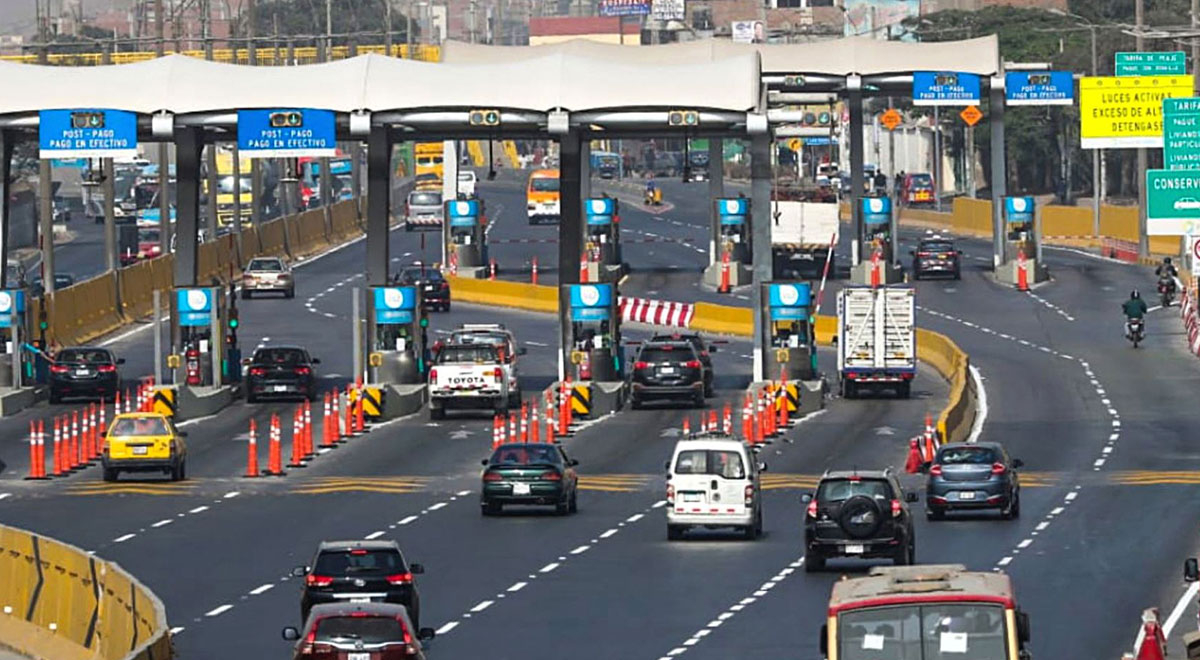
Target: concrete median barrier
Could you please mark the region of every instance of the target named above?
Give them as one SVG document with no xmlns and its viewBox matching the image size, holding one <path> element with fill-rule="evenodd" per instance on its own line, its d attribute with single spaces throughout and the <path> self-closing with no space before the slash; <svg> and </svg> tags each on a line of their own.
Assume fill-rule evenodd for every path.
<svg viewBox="0 0 1200 660">
<path fill-rule="evenodd" d="M 164 660 L 173 656 L 164 606 L 157 597 L 118 565 L 95 557 L 73 546 L 21 529 L 0 524 L 0 646 L 33 658 L 52 658 L 56 660 Z"/>
<path fill-rule="evenodd" d="M 532 311 L 555 313 L 558 308 L 558 291 L 555 287 L 504 281 L 492 281 L 450 277 L 452 296 L 453 301 L 490 305 L 495 305 Z"/>
</svg>

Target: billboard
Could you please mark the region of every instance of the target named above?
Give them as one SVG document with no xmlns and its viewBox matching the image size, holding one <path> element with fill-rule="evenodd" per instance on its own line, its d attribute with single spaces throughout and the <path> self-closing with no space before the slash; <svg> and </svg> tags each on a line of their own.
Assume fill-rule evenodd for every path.
<svg viewBox="0 0 1200 660">
<path fill-rule="evenodd" d="M 843 6 L 845 14 L 844 29 L 844 36 L 872 36 L 885 40 L 889 32 L 900 34 L 900 23 L 907 18 L 914 18 L 920 15 L 920 0 L 844 0 Z"/>
<path fill-rule="evenodd" d="M 681 21 L 685 19 L 686 13 L 686 9 L 685 0 L 652 0 L 652 8 L 651 17 L 658 20 L 667 21 Z"/>
<path fill-rule="evenodd" d="M 651 0 L 600 0 L 599 5 L 599 12 L 600 16 L 618 16 L 645 15 L 650 13 L 652 4 Z"/>
<path fill-rule="evenodd" d="M 762 21 L 754 20 L 732 21 L 731 31 L 732 41 L 740 43 L 766 43 L 766 24 Z"/>
<path fill-rule="evenodd" d="M 1132 76 L 1128 77 L 1085 77 L 1080 80 L 1080 129 L 1081 145 L 1083 149 L 1108 148 L 1162 148 L 1164 144 L 1162 111 L 1164 99 L 1192 97 L 1192 78 L 1188 76 Z"/>
</svg>

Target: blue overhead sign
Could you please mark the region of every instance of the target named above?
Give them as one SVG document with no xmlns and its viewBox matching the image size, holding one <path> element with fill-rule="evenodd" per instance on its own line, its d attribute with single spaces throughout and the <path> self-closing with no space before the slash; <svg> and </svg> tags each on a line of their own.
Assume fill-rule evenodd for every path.
<svg viewBox="0 0 1200 660">
<path fill-rule="evenodd" d="M 328 110 L 306 109 L 267 109 L 263 110 L 238 110 L 238 138 L 239 156 L 248 158 L 301 157 L 332 157 L 336 155 L 336 126 L 333 112 Z"/>
<path fill-rule="evenodd" d="M 179 325 L 187 327 L 205 327 L 211 325 L 212 321 L 213 297 L 213 290 L 206 288 L 182 288 L 176 290 L 177 298 L 177 308 Z"/>
<path fill-rule="evenodd" d="M 70 109 L 66 110 L 44 110 L 39 112 L 39 157 L 45 159 L 63 159 L 112 157 L 116 158 L 137 156 L 137 117 L 135 113 L 118 110 L 94 109 Z"/>
<path fill-rule="evenodd" d="M 1016 71 L 1005 73 L 1005 89 L 1006 105 L 1074 105 L 1074 74 L 1069 71 Z"/>
<path fill-rule="evenodd" d="M 400 287 L 375 287 L 374 292 L 374 315 L 376 324 L 400 324 L 413 322 L 417 296 L 416 288 L 411 286 L 404 286 Z"/>
<path fill-rule="evenodd" d="M 922 106 L 952 106 L 979 105 L 981 101 L 981 84 L 979 75 L 952 71 L 941 72 L 919 71 L 913 73 L 913 105 Z"/>
</svg>

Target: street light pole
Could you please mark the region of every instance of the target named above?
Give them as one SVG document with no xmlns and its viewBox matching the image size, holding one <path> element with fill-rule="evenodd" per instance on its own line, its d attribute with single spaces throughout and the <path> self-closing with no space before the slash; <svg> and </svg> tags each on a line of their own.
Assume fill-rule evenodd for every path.
<svg viewBox="0 0 1200 660">
<path fill-rule="evenodd" d="M 1103 150 L 1094 148 L 1092 173 L 1093 183 L 1093 236 L 1097 238 L 1100 236 L 1100 226 L 1102 195 L 1101 183 L 1103 178 L 1101 172 L 1103 157 Z M 1091 39 L 1091 76 L 1099 76 L 1098 67 L 1097 38 L 1096 27 L 1093 23 L 1088 25 Z"/>
<path fill-rule="evenodd" d="M 1148 164 L 1148 151 L 1144 148 L 1138 148 L 1137 153 L 1137 182 L 1139 204 L 1138 217 L 1138 255 L 1144 258 L 1149 256 L 1149 247 L 1147 231 L 1147 216 L 1146 212 L 1147 192 L 1145 183 Z M 1144 0 L 1135 0 L 1136 50 L 1142 52 L 1144 45 Z"/>
</svg>

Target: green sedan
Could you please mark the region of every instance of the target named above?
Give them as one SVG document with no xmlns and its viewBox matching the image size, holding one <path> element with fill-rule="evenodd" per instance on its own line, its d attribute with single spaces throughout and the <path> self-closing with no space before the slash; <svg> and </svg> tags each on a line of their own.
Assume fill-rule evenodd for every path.
<svg viewBox="0 0 1200 660">
<path fill-rule="evenodd" d="M 560 446 L 551 444 L 511 443 L 499 446 L 489 459 L 483 459 L 481 506 L 483 515 L 494 515 L 500 513 L 505 505 L 553 505 L 559 515 L 576 512 L 578 478 L 575 468 L 579 462 L 569 458 Z"/>
</svg>

